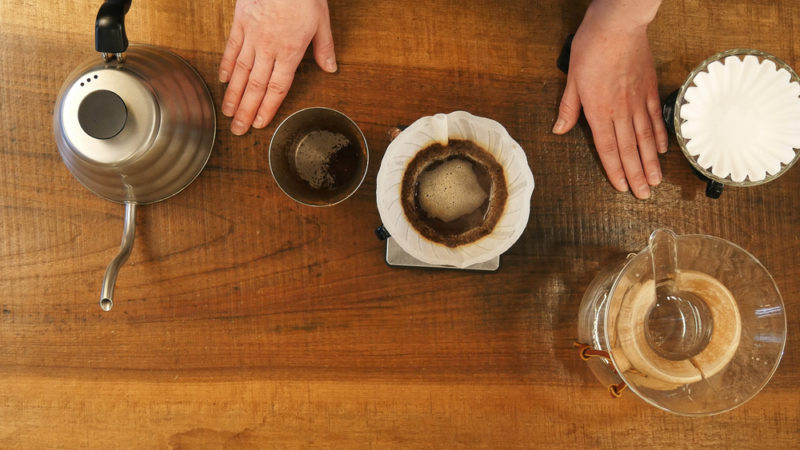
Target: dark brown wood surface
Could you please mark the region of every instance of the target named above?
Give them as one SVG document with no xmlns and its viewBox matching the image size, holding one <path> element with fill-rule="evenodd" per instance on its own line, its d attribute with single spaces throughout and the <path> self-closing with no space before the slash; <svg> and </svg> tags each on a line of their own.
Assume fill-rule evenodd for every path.
<svg viewBox="0 0 800 450">
<path fill-rule="evenodd" d="M 800 439 L 800 305 L 800 168 L 765 186 L 727 190 L 719 200 L 709 200 L 674 141 L 661 160 L 665 179 L 647 202 L 613 190 L 601 170 L 585 122 L 562 138 L 550 133 L 566 78 L 554 67 L 563 39 L 579 25 L 587 2 L 543 0 L 389 2 L 330 0 L 339 72 L 326 75 L 307 57 L 276 120 L 306 106 L 329 106 L 345 112 L 361 126 L 369 143 L 371 160 L 367 179 L 352 199 L 332 208 L 308 208 L 282 194 L 268 172 L 267 147 L 276 123 L 238 138 L 229 133 L 230 121 L 219 113 L 217 142 L 207 168 L 189 188 L 171 200 L 139 208 L 135 249 L 118 277 L 115 309 L 104 314 L 97 305 L 104 268 L 119 247 L 123 207 L 94 196 L 72 177 L 60 159 L 53 136 L 52 111 L 61 82 L 80 61 L 93 57 L 93 22 L 99 2 L 1 0 L 0 5 L 0 448 L 280 448 L 285 447 L 364 448 L 534 448 L 545 447 L 796 448 Z M 756 398 L 733 412 L 706 418 L 683 418 L 657 410 L 629 393 L 613 401 L 573 350 L 578 304 L 596 272 L 644 246 L 648 234 L 657 227 L 723 237 L 748 249 L 771 271 L 787 305 L 789 332 L 786 354 L 772 381 Z M 500 121 L 524 148 L 536 182 L 529 224 L 521 239 L 503 256 L 501 271 L 492 274 L 394 269 L 383 263 L 384 246 L 372 232 L 380 222 L 375 203 L 375 177 L 392 127 L 429 114 L 461 110 Z M 700 61 L 727 48 L 750 47 L 773 53 L 793 65 L 800 63 L 800 6 L 795 0 L 674 1 L 665 1 L 650 31 L 662 96 L 677 88 Z M 190 61 L 208 83 L 218 110 L 224 89 L 215 75 L 233 12 L 233 1 L 137 0 L 127 17 L 130 41 L 166 47 Z"/>
</svg>

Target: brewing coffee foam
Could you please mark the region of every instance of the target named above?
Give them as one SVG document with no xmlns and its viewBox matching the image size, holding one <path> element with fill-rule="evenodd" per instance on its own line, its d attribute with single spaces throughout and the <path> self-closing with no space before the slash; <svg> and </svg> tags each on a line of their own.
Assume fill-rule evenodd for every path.
<svg viewBox="0 0 800 450">
<path fill-rule="evenodd" d="M 450 222 L 474 211 L 481 206 L 488 197 L 488 193 L 481 187 L 470 162 L 460 159 L 453 159 L 442 163 L 437 167 L 420 175 L 418 192 L 420 205 L 428 215 L 446 222 Z"/>
<path fill-rule="evenodd" d="M 302 137 L 298 143 L 295 155 L 294 165 L 299 177 L 308 183 L 312 189 L 319 189 L 328 188 L 334 185 L 336 181 L 334 177 L 328 170 L 333 156 L 342 149 L 350 145 L 350 140 L 342 134 L 325 130 L 313 130 Z"/>
<path fill-rule="evenodd" d="M 394 139 L 386 150 L 376 177 L 376 200 L 382 223 L 397 245 L 412 257 L 427 264 L 463 268 L 490 260 L 505 252 L 525 231 L 528 221 L 534 182 L 525 151 L 511 137 L 502 125 L 490 119 L 474 116 L 462 110 L 450 113 L 423 117 L 414 122 Z M 485 203 L 487 207 L 480 206 L 475 212 L 486 214 L 476 219 L 481 225 L 464 233 L 441 233 L 442 228 L 461 221 L 446 222 L 436 219 L 426 220 L 416 197 L 418 176 L 436 160 L 447 159 L 455 153 L 452 148 L 444 151 L 441 157 L 420 158 L 425 149 L 435 143 L 449 147 L 461 140 L 472 142 L 482 149 L 474 155 L 459 156 L 453 159 L 469 159 L 478 180 L 489 196 Z M 494 211 L 498 211 L 498 220 L 493 226 L 491 221 Z M 491 156 L 491 160 L 481 163 L 483 154 Z M 479 229 L 489 231 L 484 236 L 477 235 Z M 423 164 L 414 165 L 414 159 Z M 505 188 L 505 195 L 498 191 Z M 437 228 L 428 227 L 432 222 Z"/>
<path fill-rule="evenodd" d="M 406 166 L 401 187 L 401 201 L 404 212 L 411 225 L 426 239 L 451 247 L 455 247 L 473 242 L 491 233 L 503 213 L 508 195 L 508 191 L 503 168 L 490 153 L 473 142 L 465 140 L 450 140 L 446 146 L 435 143 L 419 151 Z"/>
</svg>

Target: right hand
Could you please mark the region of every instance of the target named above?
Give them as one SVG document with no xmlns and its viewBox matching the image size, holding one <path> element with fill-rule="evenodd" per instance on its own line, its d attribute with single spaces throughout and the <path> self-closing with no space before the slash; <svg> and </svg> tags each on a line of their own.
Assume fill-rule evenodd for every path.
<svg viewBox="0 0 800 450">
<path fill-rule="evenodd" d="M 627 191 L 629 187 L 637 198 L 644 199 L 650 197 L 650 187 L 658 185 L 663 180 L 657 153 L 667 152 L 668 136 L 662 116 L 655 69 L 645 29 L 661 2 L 649 0 L 642 0 L 635 6 L 626 5 L 625 1 L 611 0 L 595 0 L 591 5 L 573 40 L 567 82 L 559 110 L 559 115 L 552 132 L 563 135 L 575 126 L 582 108 L 591 128 L 597 152 L 611 184 L 619 191 Z M 642 12 L 644 17 L 635 17 Z"/>
</svg>

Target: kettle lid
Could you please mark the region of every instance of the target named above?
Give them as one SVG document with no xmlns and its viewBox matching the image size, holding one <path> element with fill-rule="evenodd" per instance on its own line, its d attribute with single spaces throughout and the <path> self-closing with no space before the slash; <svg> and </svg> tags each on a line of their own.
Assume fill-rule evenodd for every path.
<svg viewBox="0 0 800 450">
<path fill-rule="evenodd" d="M 160 126 L 160 110 L 158 101 L 147 82 L 136 72 L 128 69 L 128 65 L 113 61 L 108 63 L 92 60 L 75 70 L 66 83 L 56 105 L 56 132 L 62 134 L 70 150 L 89 162 L 97 164 L 116 164 L 128 160 L 145 151 L 151 146 Z"/>
</svg>

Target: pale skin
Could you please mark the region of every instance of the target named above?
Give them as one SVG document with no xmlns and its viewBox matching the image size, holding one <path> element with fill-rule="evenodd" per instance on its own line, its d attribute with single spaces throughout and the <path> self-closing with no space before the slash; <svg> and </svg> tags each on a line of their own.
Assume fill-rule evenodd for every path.
<svg viewBox="0 0 800 450">
<path fill-rule="evenodd" d="M 232 118 L 231 130 L 234 135 L 244 135 L 251 127 L 262 128 L 270 123 L 288 92 L 297 69 L 309 44 L 313 44 L 314 61 L 326 72 L 335 72 L 337 67 L 328 9 L 327 0 L 237 0 L 232 26 L 219 69 L 219 81 L 228 84 L 222 103 L 222 114 Z"/>
<path fill-rule="evenodd" d="M 646 33 L 647 26 L 654 17 L 662 0 L 593 0 L 573 41 L 568 79 L 553 132 L 562 135 L 574 127 L 582 109 L 590 126 L 601 163 L 613 187 L 620 191 L 631 190 L 637 198 L 650 197 L 651 189 L 663 180 L 657 154 L 667 151 L 667 133 L 661 117 L 656 75 Z M 237 0 L 232 26 L 219 71 L 220 82 L 228 83 L 222 105 L 223 114 L 232 118 L 231 132 L 240 136 L 252 128 L 263 128 L 271 122 L 291 86 L 295 72 L 309 44 L 313 44 L 314 57 L 318 65 L 327 72 L 335 72 L 337 68 L 326 0 Z"/>
<path fill-rule="evenodd" d="M 655 70 L 646 32 L 647 25 L 654 19 L 661 0 L 593 0 L 573 40 L 567 84 L 559 108 L 559 114 L 553 129 L 555 134 L 564 134 L 574 127 L 582 109 L 590 127 L 600 160 L 612 186 L 619 191 L 630 190 L 637 198 L 646 199 L 651 195 L 651 187 L 659 184 L 663 178 L 657 154 L 667 152 L 668 136 L 662 117 Z"/>
</svg>

